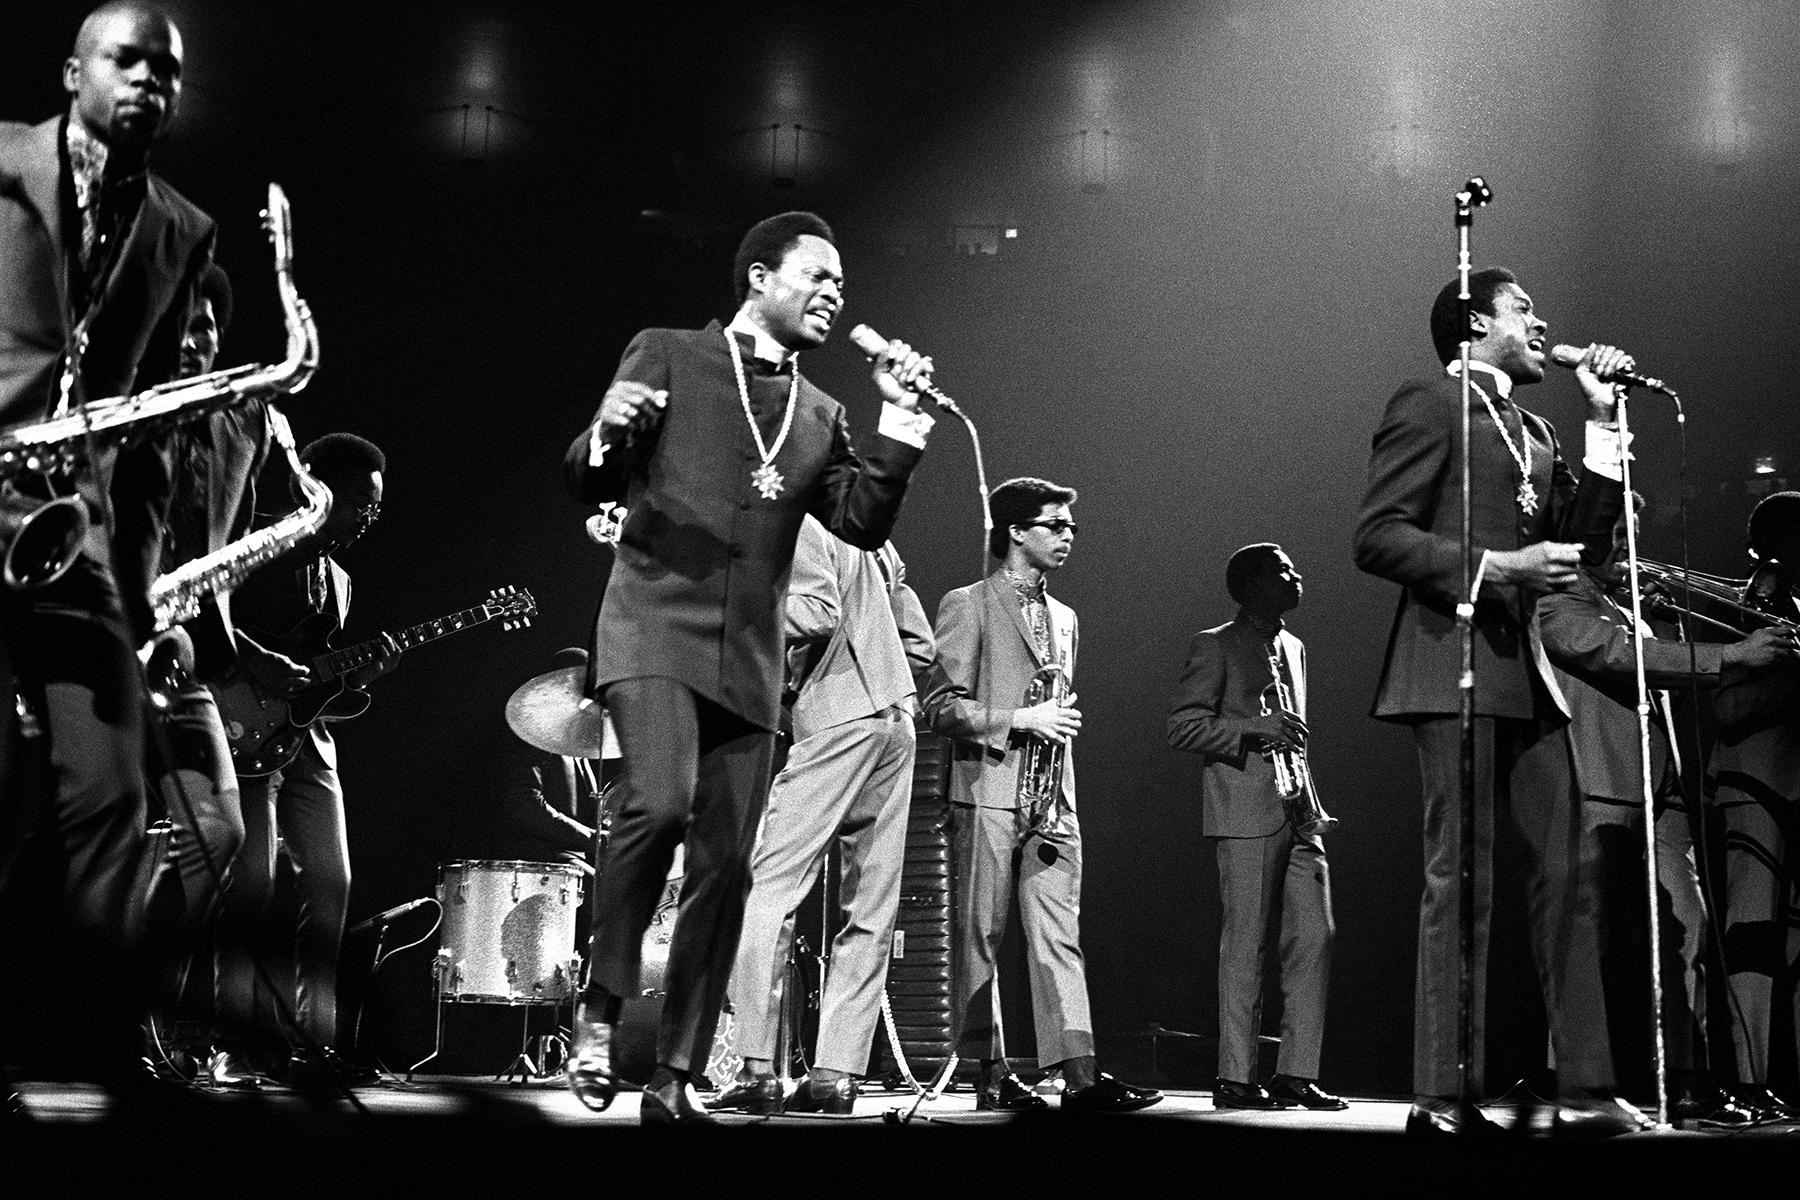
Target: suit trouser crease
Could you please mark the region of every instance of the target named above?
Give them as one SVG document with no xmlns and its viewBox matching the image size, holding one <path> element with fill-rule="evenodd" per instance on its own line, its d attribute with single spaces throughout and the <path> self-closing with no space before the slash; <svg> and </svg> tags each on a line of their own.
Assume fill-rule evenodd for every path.
<svg viewBox="0 0 1800 1200">
<path fill-rule="evenodd" d="M 834 937 L 821 996 L 815 1066 L 861 1075 L 866 1070 L 886 975 L 898 905 L 916 738 L 909 716 L 892 707 L 882 713 L 831 726 L 797 742 L 771 791 L 753 861 L 752 883 L 731 986 L 739 1051 L 745 1058 L 772 1059 L 777 1049 L 781 1000 L 797 910 L 818 879 L 834 839 L 839 847 L 842 870 L 837 899 L 845 921 Z"/>
<path fill-rule="evenodd" d="M 617 785 L 620 797 L 609 838 L 597 861 L 586 990 L 589 998 L 630 998 L 638 993 L 644 936 L 666 883 L 677 844 L 683 847 L 685 866 L 668 956 L 656 1053 L 657 1063 L 679 1070 L 703 1069 L 709 1057 L 740 933 L 750 882 L 750 860 L 772 766 L 774 736 L 703 700 L 678 681 L 663 676 L 619 680 L 606 688 L 604 699 L 619 740 L 623 764 Z"/>
<path fill-rule="evenodd" d="M 1222 905 L 1218 976 L 1220 1019 L 1218 1076 L 1243 1084 L 1256 1081 L 1264 978 L 1271 927 L 1278 916 L 1278 949 L 1283 1006 L 1277 1072 L 1305 1079 L 1318 1079 L 1334 928 L 1327 863 L 1320 837 L 1295 837 L 1288 823 L 1266 837 L 1215 838 Z"/>
<path fill-rule="evenodd" d="M 955 895 L 956 961 L 954 1043 L 961 1054 L 987 1060 L 1005 1058 L 1005 1037 L 1000 1011 L 999 953 L 1016 891 L 1024 940 L 1039 1063 L 1045 1067 L 1095 1052 L 1084 963 L 1079 938 L 1079 905 L 1082 857 L 1078 820 L 1070 814 L 1071 838 L 1051 845 L 1034 836 L 1018 846 L 1015 810 L 953 804 L 951 819 L 952 846 L 958 873 Z M 1040 849 L 1055 849 L 1054 861 L 1046 863 Z"/>
<path fill-rule="evenodd" d="M 1580 817 L 1567 738 L 1559 729 L 1541 732 L 1528 722 L 1478 716 L 1475 720 L 1474 891 L 1471 1022 L 1473 1029 L 1472 1087 L 1478 1096 L 1484 1084 L 1488 947 L 1497 810 L 1503 804 L 1525 845 L 1526 903 L 1529 941 L 1547 1016 L 1559 1087 L 1565 1090 L 1607 1089 L 1615 1083 L 1602 998 L 1594 972 L 1573 970 L 1573 956 L 1584 951 L 1578 931 L 1580 876 Z M 1461 781 L 1459 720 L 1448 717 L 1423 719 L 1413 726 L 1423 784 L 1425 884 L 1421 901 L 1415 1007 L 1414 1088 L 1419 1096 L 1456 1096 L 1459 1091 L 1458 1059 Z"/>
</svg>

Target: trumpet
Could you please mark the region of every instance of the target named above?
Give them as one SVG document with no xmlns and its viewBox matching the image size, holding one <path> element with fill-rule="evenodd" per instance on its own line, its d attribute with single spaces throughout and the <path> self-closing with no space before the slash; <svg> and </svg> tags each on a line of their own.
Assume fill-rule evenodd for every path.
<svg viewBox="0 0 1800 1200">
<path fill-rule="evenodd" d="M 46 586 L 62 576 L 77 559 L 90 522 L 85 504 L 75 495 L 37 497 L 38 485 L 23 489 L 16 485 L 26 478 L 65 488 L 86 468 L 89 446 L 113 446 L 145 432 L 176 426 L 230 406 L 298 392 L 308 382 L 319 363 L 318 334 L 310 312 L 293 285 L 291 215 L 284 191 L 271 182 L 262 221 L 273 245 L 277 279 L 288 335 L 285 360 L 268 366 L 246 365 L 162 384 L 138 393 L 93 401 L 45 420 L 16 424 L 0 430 L 0 578 L 15 591 Z M 65 390 L 80 365 L 72 361 L 64 371 Z"/>
<path fill-rule="evenodd" d="M 1048 840 L 1056 840 L 1065 810 L 1061 809 L 1062 786 L 1068 747 L 1066 741 L 1053 741 L 1033 735 L 1027 737 L 1021 751 L 1017 789 L 1020 842 L 1036 833 Z M 1025 689 L 1022 705 L 1027 707 L 1051 700 L 1065 704 L 1071 691 L 1067 672 L 1061 665 L 1051 664 L 1038 668 Z"/>
<path fill-rule="evenodd" d="M 1312 783 L 1308 762 L 1303 748 L 1270 742 L 1263 751 L 1274 770 L 1278 795 L 1284 803 L 1289 820 L 1298 836 L 1322 834 L 1338 822 L 1322 808 Z M 1274 691 L 1279 708 L 1291 712 L 1297 711 L 1290 691 L 1282 673 L 1278 643 L 1270 648 L 1269 661 L 1273 682 L 1264 691 L 1261 701 L 1263 716 L 1273 712 L 1269 702 L 1269 692 Z"/>
</svg>

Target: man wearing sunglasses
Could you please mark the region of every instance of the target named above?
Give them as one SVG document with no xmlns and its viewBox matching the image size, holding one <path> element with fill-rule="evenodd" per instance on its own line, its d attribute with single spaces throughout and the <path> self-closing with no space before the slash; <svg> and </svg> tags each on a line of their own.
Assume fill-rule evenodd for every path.
<svg viewBox="0 0 1800 1200">
<path fill-rule="evenodd" d="M 1157 1103 L 1161 1093 L 1128 1085 L 1097 1069 L 1079 929 L 1082 854 L 1070 744 L 1082 726 L 1073 691 L 1046 687 L 1042 698 L 1026 703 L 1034 678 L 1059 675 L 1064 686 L 1073 678 L 1078 634 L 1075 611 L 1047 593 L 1047 577 L 1066 562 L 1078 530 L 1070 509 L 1077 492 L 1036 478 L 1017 478 L 996 487 L 988 499 L 993 526 L 988 547 L 1000 566 L 983 581 L 945 594 L 935 624 L 940 662 L 923 705 L 932 728 L 954 739 L 949 824 L 955 873 L 953 1030 L 956 1051 L 982 1065 L 977 1107 L 1005 1112 L 1046 1108 L 1046 1101 L 1023 1085 L 1007 1064 L 999 1001 L 998 954 L 1016 892 L 1025 940 L 1039 1065 L 1063 1072 L 1063 1108 L 1086 1112 L 1127 1111 Z M 1060 747 L 1062 769 L 1043 772 L 1038 787 L 1023 787 L 1021 761 L 1036 740 L 1032 756 L 1041 764 L 1046 744 Z M 1041 790 L 1051 793 L 1043 805 L 1029 803 L 1021 794 Z"/>
</svg>

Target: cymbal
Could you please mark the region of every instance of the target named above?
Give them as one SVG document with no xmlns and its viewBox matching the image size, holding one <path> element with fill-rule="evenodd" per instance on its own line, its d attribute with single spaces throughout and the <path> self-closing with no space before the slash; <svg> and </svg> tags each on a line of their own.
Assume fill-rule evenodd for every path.
<svg viewBox="0 0 1800 1200">
<path fill-rule="evenodd" d="M 614 730 L 603 708 L 582 694 L 587 667 L 575 666 L 548 672 L 524 683 L 510 696 L 505 709 L 507 724 L 526 743 L 550 753 L 572 757 L 616 759 L 622 756 Z"/>
</svg>

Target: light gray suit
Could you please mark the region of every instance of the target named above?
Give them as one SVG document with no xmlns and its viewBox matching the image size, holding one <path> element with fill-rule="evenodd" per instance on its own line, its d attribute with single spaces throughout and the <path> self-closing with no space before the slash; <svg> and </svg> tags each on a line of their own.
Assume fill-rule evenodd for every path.
<svg viewBox="0 0 1800 1200">
<path fill-rule="evenodd" d="M 730 986 L 737 1022 L 737 1049 L 746 1058 L 773 1059 L 777 1049 L 781 995 L 798 907 L 818 878 L 834 838 L 842 853 L 839 901 L 845 921 L 834 939 L 822 992 L 815 1066 L 860 1075 L 866 1070 L 896 922 L 915 754 L 913 665 L 922 671 L 933 659 L 931 632 L 916 596 L 903 582 L 903 566 L 890 542 L 879 551 L 861 551 L 840 541 L 809 515 L 800 530 L 786 604 L 786 630 L 799 689 L 793 707 L 795 745 L 771 789 L 752 864 L 752 881 Z"/>
<path fill-rule="evenodd" d="M 1034 833 L 1020 846 L 1017 828 L 1019 752 L 1025 739 L 1011 733 L 1011 721 L 1042 658 L 1023 619 L 1014 588 L 998 571 L 981 582 L 945 594 L 935 627 L 940 667 L 923 703 L 930 726 L 955 740 L 950 786 L 952 851 L 955 876 L 953 1030 L 958 1053 L 988 1061 L 1005 1057 L 997 961 L 1015 889 L 1025 938 L 1039 1063 L 1046 1066 L 1093 1053 L 1093 1037 L 1079 929 L 1082 845 L 1075 813 L 1075 774 L 1071 744 L 1061 782 L 1068 837 L 1049 842 Z M 1046 593 L 1055 654 L 1073 680 L 1079 629 L 1074 611 Z"/>
</svg>

